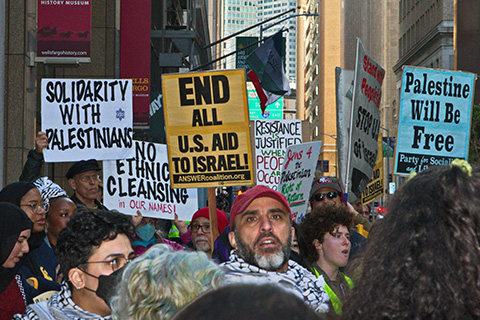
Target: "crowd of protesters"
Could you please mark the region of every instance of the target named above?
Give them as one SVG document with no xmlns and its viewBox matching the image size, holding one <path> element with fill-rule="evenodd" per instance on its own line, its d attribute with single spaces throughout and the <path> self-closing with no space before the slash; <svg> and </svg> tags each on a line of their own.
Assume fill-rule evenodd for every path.
<svg viewBox="0 0 480 320">
<path fill-rule="evenodd" d="M 456 160 L 450 165 L 431 168 L 414 176 L 399 189 L 388 204 L 386 218 L 371 223 L 371 206 L 348 202 L 337 177 L 316 177 L 312 182 L 309 211 L 298 225 L 292 221 L 290 205 L 284 195 L 266 186 L 254 186 L 237 196 L 228 214 L 217 209 L 218 239 L 212 239 L 208 208 L 192 208 L 192 221 L 180 221 L 176 215 L 172 223 L 175 231 L 169 234 L 159 230 L 160 219 L 127 215 L 106 209 L 99 196 L 101 168 L 96 160 L 78 161 L 65 173 L 73 193 L 70 197 L 59 185 L 45 177 L 39 177 L 43 160 L 42 151 L 48 144 L 45 133 L 38 133 L 35 149 L 30 152 L 19 182 L 7 185 L 0 192 L 0 319 L 261 319 L 480 319 L 480 197 L 480 170 L 471 167 L 466 161 Z"/>
</svg>

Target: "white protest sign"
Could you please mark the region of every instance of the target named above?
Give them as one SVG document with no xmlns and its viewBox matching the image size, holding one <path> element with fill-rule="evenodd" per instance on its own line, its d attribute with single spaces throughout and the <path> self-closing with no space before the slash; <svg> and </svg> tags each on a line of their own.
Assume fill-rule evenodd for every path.
<svg viewBox="0 0 480 320">
<path fill-rule="evenodd" d="M 42 130 L 46 132 L 50 147 L 44 150 L 45 162 L 57 162 L 76 161 L 89 159 L 106 160 L 124 159 L 133 156 L 133 140 L 132 81 L 128 79 L 42 79 L 41 92 Z"/>
<path fill-rule="evenodd" d="M 280 180 L 280 176 L 286 150 L 289 146 L 302 143 L 302 127 L 301 120 L 254 120 L 255 149 L 256 157 L 256 185 L 265 185 L 276 190 Z"/>
<path fill-rule="evenodd" d="M 349 203 L 360 197 L 363 191 L 371 178 L 377 157 L 378 150 L 377 145 L 380 123 L 380 118 L 379 109 L 381 98 L 381 87 L 385 74 L 385 70 L 366 53 L 360 40 L 357 37 L 357 52 L 354 88 L 352 103 L 352 112 L 350 124 L 350 128 L 349 151 L 347 169 L 347 179 L 345 183 L 347 187 L 348 197 Z"/>
<path fill-rule="evenodd" d="M 289 147 L 286 152 L 285 162 L 282 168 L 281 179 L 278 187 L 278 191 L 285 195 L 290 205 L 292 213 L 292 220 L 298 222 L 302 220 L 306 213 L 311 187 L 315 174 L 315 170 L 321 147 L 321 140 L 307 143 L 293 145 Z"/>
<path fill-rule="evenodd" d="M 182 188 L 172 189 L 170 183 L 170 175 L 166 145 L 134 140 L 135 158 L 103 162 L 104 186 L 104 205 L 110 209 L 114 209 L 126 214 L 135 215 L 137 210 L 141 211 L 143 216 L 173 220 L 176 212 L 180 220 L 189 221 L 198 207 L 198 196 L 197 189 L 188 189 Z"/>
<path fill-rule="evenodd" d="M 407 175 L 412 171 L 421 172 L 431 166 L 450 164 L 455 158 L 468 159 L 469 138 L 472 107 L 476 75 L 471 73 L 447 71 L 423 68 L 405 67 L 403 73 L 396 155 L 395 174 Z"/>
</svg>

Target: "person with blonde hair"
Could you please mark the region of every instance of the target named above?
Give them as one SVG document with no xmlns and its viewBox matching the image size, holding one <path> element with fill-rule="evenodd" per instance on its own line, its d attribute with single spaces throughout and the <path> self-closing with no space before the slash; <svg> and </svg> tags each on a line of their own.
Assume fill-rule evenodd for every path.
<svg viewBox="0 0 480 320">
<path fill-rule="evenodd" d="M 130 319 L 129 320 L 169 319 L 179 310 L 203 293 L 213 288 L 219 287 L 223 283 L 224 274 L 214 262 L 208 259 L 207 255 L 203 252 L 174 251 L 171 247 L 165 244 L 159 244 L 152 247 L 142 255 L 127 265 L 120 281 L 117 293 L 112 299 L 112 318 L 118 320 Z"/>
</svg>

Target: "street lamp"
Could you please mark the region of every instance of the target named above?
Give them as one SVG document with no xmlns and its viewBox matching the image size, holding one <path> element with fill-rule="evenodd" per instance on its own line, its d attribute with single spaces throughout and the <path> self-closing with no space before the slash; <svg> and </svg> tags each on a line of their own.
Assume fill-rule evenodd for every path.
<svg viewBox="0 0 480 320">
<path fill-rule="evenodd" d="M 322 135 L 330 137 L 335 140 L 335 153 L 337 153 L 337 141 L 338 137 L 336 135 L 325 133 L 317 133 L 317 136 Z M 335 164 L 334 162 L 335 168 L 335 177 L 339 178 L 338 177 L 338 154 L 336 154 L 335 157 Z M 323 145 L 325 146 L 324 142 Z"/>
</svg>

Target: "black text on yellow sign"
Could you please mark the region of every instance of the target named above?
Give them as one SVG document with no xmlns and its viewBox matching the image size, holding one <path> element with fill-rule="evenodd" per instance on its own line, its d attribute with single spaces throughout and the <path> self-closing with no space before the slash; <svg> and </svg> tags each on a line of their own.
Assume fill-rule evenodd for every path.
<svg viewBox="0 0 480 320">
<path fill-rule="evenodd" d="M 204 187 L 224 185 L 243 185 L 253 183 L 252 177 L 250 139 L 248 125 L 248 109 L 245 85 L 245 74 L 243 70 L 165 75 L 162 79 L 163 85 L 167 139 L 172 183 L 173 187 Z"/>
</svg>

